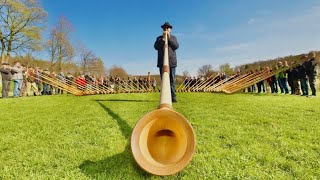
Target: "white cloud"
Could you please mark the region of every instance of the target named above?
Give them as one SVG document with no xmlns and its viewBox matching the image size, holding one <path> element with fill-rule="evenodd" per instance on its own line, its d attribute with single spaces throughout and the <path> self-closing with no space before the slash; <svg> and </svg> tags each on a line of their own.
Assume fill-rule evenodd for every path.
<svg viewBox="0 0 320 180">
<path fill-rule="evenodd" d="M 232 27 L 230 31 L 226 30 L 224 36 L 220 37 L 222 43 L 218 43 L 213 47 L 211 56 L 213 56 L 216 61 L 214 62 L 219 64 L 228 63 L 232 65 L 237 65 L 262 60 L 272 59 L 285 56 L 305 53 L 311 50 L 320 50 L 320 23 L 316 23 L 320 20 L 320 6 L 313 6 L 315 7 L 298 12 L 293 16 L 286 16 L 278 17 L 277 19 L 259 18 L 259 22 L 254 20 L 254 26 L 250 26 L 244 25 L 240 27 Z"/>
</svg>

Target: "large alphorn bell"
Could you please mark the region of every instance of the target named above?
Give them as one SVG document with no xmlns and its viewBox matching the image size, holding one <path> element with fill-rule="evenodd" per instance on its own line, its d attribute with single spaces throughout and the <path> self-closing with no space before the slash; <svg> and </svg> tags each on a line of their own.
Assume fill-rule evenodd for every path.
<svg viewBox="0 0 320 180">
<path fill-rule="evenodd" d="M 131 148 L 133 156 L 135 160 L 141 168 L 150 173 L 156 175 L 165 176 L 174 174 L 182 170 L 190 162 L 195 151 L 195 135 L 192 126 L 185 117 L 172 109 L 172 102 L 170 85 L 169 72 L 168 45 L 168 32 L 164 31 L 163 36 L 165 40 L 164 51 L 164 56 L 163 71 L 161 85 L 160 102 L 159 109 L 150 112 L 141 118 L 136 125 L 133 130 L 131 138 Z"/>
</svg>

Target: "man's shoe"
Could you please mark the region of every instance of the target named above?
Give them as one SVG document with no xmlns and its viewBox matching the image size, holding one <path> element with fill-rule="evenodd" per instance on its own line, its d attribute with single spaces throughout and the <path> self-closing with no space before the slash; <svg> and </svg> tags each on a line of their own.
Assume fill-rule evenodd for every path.
<svg viewBox="0 0 320 180">
<path fill-rule="evenodd" d="M 178 101 L 176 99 L 172 99 L 172 102 L 176 103 Z"/>
</svg>

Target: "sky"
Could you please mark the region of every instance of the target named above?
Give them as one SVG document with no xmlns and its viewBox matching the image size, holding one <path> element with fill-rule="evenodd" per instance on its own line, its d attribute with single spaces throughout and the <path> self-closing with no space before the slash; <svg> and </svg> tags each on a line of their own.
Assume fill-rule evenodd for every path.
<svg viewBox="0 0 320 180">
<path fill-rule="evenodd" d="M 73 25 L 72 41 L 75 47 L 80 43 L 94 52 L 97 56 L 102 58 L 107 69 L 115 65 L 121 66 L 131 75 L 139 75 L 148 73 L 157 74 L 159 70 L 156 66 L 157 58 L 157 52 L 153 47 L 156 37 L 162 34 L 161 25 L 167 21 L 173 26 L 172 34 L 176 36 L 180 45 L 176 52 L 178 61 L 177 74 L 187 71 L 193 76 L 197 74 L 197 70 L 203 65 L 211 64 L 217 70 L 221 64 L 228 63 L 233 66 L 290 55 L 301 54 L 320 49 L 320 1 L 316 0 L 226 0 L 164 0 L 160 1 L 146 0 L 42 0 L 41 2 L 48 15 L 47 29 L 43 36 L 47 38 L 50 30 L 57 22 L 60 16 L 66 17 Z M 47 56 L 44 52 L 37 55 L 45 58 Z"/>
</svg>

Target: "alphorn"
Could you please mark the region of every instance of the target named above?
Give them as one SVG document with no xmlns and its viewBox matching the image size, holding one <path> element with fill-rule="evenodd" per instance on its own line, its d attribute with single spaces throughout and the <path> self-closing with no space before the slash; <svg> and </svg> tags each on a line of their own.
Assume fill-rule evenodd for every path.
<svg viewBox="0 0 320 180">
<path fill-rule="evenodd" d="M 164 51 L 164 55 L 163 72 L 162 76 L 159 109 L 150 112 L 141 118 L 134 127 L 131 138 L 131 148 L 133 156 L 138 165 L 144 170 L 149 173 L 156 175 L 164 176 L 174 174 L 182 170 L 190 162 L 195 151 L 195 135 L 192 127 L 188 121 L 184 116 L 173 110 L 172 105 L 171 91 L 170 86 L 169 72 L 168 41 L 167 32 L 164 31 L 163 36 L 165 40 Z"/>
<path fill-rule="evenodd" d="M 282 67 L 282 68 L 275 71 L 268 72 L 264 71 L 260 72 L 260 73 L 256 78 L 252 79 L 249 81 L 245 83 L 240 86 L 229 89 L 225 89 L 224 92 L 227 93 L 234 93 L 241 90 L 251 86 L 272 76 L 283 71 L 285 71 L 289 69 L 289 67 Z"/>
<path fill-rule="evenodd" d="M 177 89 L 176 91 L 179 92 L 179 91 L 184 84 L 187 79 L 188 81 L 188 77 L 186 77 Z"/>
<path fill-rule="evenodd" d="M 81 95 L 83 95 L 81 91 L 71 86 L 67 85 L 52 78 L 45 74 L 39 73 L 41 74 L 38 74 L 40 78 L 34 76 L 34 78 L 38 80 L 53 86 L 59 88 L 63 90 L 71 93 L 78 96 Z"/>
<path fill-rule="evenodd" d="M 218 75 L 214 77 L 208 77 L 210 78 L 206 80 L 208 81 L 202 85 L 201 86 L 197 88 L 197 92 L 201 91 L 204 92 L 204 90 L 207 86 L 213 82 Z"/>
<path fill-rule="evenodd" d="M 181 88 L 176 91 L 181 92 L 185 92 L 186 90 L 189 86 L 192 81 L 192 78 L 191 78 L 187 81 L 188 82 L 184 84 L 184 82 L 182 88 Z"/>
</svg>

